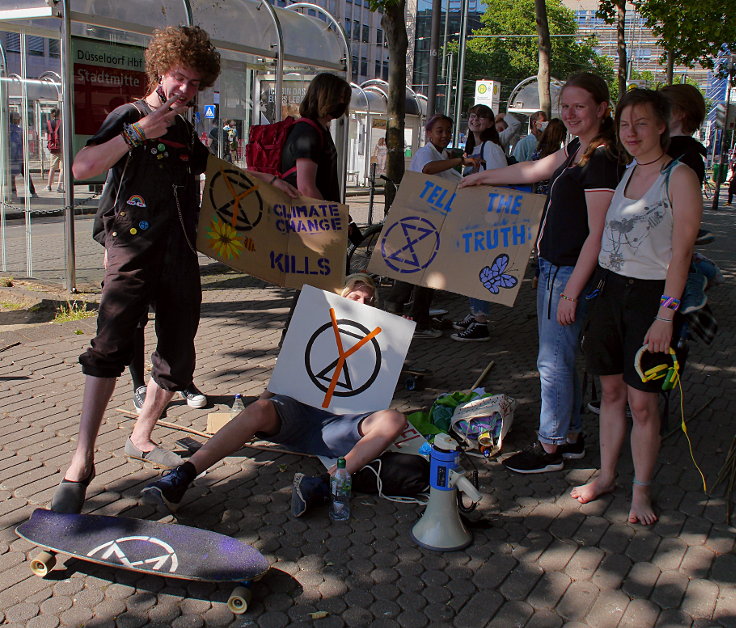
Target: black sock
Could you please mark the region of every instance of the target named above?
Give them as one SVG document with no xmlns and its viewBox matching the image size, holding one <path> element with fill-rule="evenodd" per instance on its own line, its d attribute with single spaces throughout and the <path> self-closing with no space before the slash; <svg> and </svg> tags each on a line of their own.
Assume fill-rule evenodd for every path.
<svg viewBox="0 0 736 628">
<path fill-rule="evenodd" d="M 194 465 L 191 462 L 187 461 L 180 465 L 179 470 L 184 473 L 186 477 L 188 482 L 192 482 L 196 477 L 198 473 Z"/>
</svg>

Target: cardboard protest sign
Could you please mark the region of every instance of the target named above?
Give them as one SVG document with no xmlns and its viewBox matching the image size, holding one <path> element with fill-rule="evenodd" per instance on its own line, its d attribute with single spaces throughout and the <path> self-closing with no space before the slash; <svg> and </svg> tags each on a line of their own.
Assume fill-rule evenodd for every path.
<svg viewBox="0 0 736 628">
<path fill-rule="evenodd" d="M 285 394 L 309 405 L 338 413 L 364 412 L 389 408 L 416 323 L 372 307 L 305 285 L 299 297 L 268 388 L 271 392 Z"/>
<path fill-rule="evenodd" d="M 478 186 L 457 190 L 453 183 L 444 178 L 411 172 L 406 172 L 368 267 L 368 271 L 418 285 L 445 290 L 510 306 L 514 303 L 532 250 L 545 200 L 544 196 L 519 192 L 510 188 Z"/>
<path fill-rule="evenodd" d="M 299 289 L 304 283 L 337 292 L 344 284 L 348 223 L 348 210 L 346 205 L 301 197 L 293 200 L 280 191 L 226 161 L 209 156 L 197 234 L 197 247 L 199 251 L 238 270 L 283 287 Z"/>
</svg>

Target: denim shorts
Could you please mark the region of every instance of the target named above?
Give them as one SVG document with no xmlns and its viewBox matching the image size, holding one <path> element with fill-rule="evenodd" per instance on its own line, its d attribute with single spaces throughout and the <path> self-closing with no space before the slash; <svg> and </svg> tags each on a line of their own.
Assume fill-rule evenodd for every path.
<svg viewBox="0 0 736 628">
<path fill-rule="evenodd" d="M 289 449 L 303 453 L 334 458 L 345 456 L 361 438 L 360 423 L 374 412 L 354 414 L 337 414 L 305 404 L 285 395 L 276 395 L 269 399 L 274 405 L 281 422 L 280 430 L 274 435 L 258 435 L 266 440 L 282 445 Z"/>
</svg>

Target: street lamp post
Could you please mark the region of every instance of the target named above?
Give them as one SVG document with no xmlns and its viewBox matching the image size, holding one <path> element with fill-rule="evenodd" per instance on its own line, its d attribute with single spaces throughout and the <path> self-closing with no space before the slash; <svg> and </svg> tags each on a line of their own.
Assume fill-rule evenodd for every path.
<svg viewBox="0 0 736 628">
<path fill-rule="evenodd" d="M 721 136 L 720 167 L 715 178 L 715 184 L 716 186 L 713 198 L 711 210 L 719 210 L 719 199 L 723 166 L 725 162 L 728 169 L 727 158 L 727 137 L 731 92 L 736 74 L 736 53 L 732 53 L 726 62 L 727 78 L 727 84 L 725 110 L 724 122 Z"/>
</svg>

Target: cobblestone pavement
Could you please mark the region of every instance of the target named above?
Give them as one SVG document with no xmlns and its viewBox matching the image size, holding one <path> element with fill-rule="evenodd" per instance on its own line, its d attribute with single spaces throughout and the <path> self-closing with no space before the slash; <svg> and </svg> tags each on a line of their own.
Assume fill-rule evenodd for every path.
<svg viewBox="0 0 736 628">
<path fill-rule="evenodd" d="M 1 332 L 0 373 L 2 447 L 0 458 L 0 621 L 8 626 L 282 626 L 308 624 L 331 626 L 572 626 L 736 626 L 734 527 L 726 527 L 724 494 L 705 495 L 672 410 L 654 483 L 660 522 L 649 529 L 626 521 L 632 474 L 627 452 L 616 491 L 585 506 L 568 497 L 570 487 L 587 480 L 598 465 L 596 416 L 585 415 L 588 454 L 559 472 L 534 476 L 511 475 L 496 460 L 478 463 L 483 501 L 472 515 L 474 543 L 461 552 L 437 553 L 417 548 L 408 535 L 422 510 L 360 494 L 353 498 L 353 517 L 347 524 L 332 524 L 323 510 L 294 521 L 288 511 L 293 472 L 317 473 L 322 467 L 313 459 L 246 449 L 218 464 L 188 492 L 177 521 L 228 534 L 259 548 L 274 568 L 254 587 L 255 599 L 245 616 L 233 616 L 224 605 L 231 587 L 144 576 L 67 559 L 46 580 L 32 576 L 27 562 L 36 549 L 13 532 L 38 506 L 47 506 L 75 442 L 83 379 L 76 359 L 94 334 L 94 319 Z M 291 292 L 204 264 L 205 289 L 195 380 L 213 402 L 206 410 L 192 410 L 177 399 L 168 410 L 167 420 L 203 430 L 208 410 L 228 403 L 236 391 L 251 396 L 263 390 L 276 357 L 276 347 Z M 511 394 L 520 404 L 503 456 L 530 442 L 538 419 L 538 377 L 535 369 L 536 327 L 530 279 L 525 280 L 516 308 L 493 307 L 493 342 L 465 345 L 445 338 L 413 341 L 409 358 L 434 370 L 427 390 L 411 393 L 398 388 L 394 405 L 404 411 L 427 405 L 439 392 L 467 388 L 492 358 L 496 364 L 485 382 L 489 390 Z M 713 481 L 733 437 L 736 387 L 734 302 L 736 298 L 733 208 L 706 212 L 705 223 L 718 237 L 705 251 L 720 264 L 728 280 L 711 298 L 721 329 L 712 347 L 693 342 L 683 386 L 685 412 L 695 455 L 709 481 Z M 130 384 L 124 379 L 116 389 L 97 443 L 97 476 L 90 488 L 86 512 L 162 520 L 160 515 L 138 501 L 138 492 L 156 473 L 123 457 L 123 446 L 132 424 L 112 409 L 132 406 Z M 465 315 L 466 299 L 440 292 L 434 305 L 448 309 L 452 318 Z M 182 433 L 159 427 L 154 435 L 169 448 Z M 313 621 L 309 613 L 326 610 L 328 617 Z"/>
</svg>

